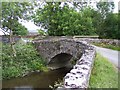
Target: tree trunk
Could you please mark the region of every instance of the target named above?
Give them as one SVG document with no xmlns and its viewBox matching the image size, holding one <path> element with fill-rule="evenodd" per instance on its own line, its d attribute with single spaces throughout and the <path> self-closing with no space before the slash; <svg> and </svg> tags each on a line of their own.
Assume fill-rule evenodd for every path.
<svg viewBox="0 0 120 90">
<path fill-rule="evenodd" d="M 12 51 L 12 54 L 15 58 L 16 56 L 16 51 L 14 47 L 15 41 L 14 43 L 13 34 L 11 30 L 10 31 L 10 43 Z"/>
</svg>

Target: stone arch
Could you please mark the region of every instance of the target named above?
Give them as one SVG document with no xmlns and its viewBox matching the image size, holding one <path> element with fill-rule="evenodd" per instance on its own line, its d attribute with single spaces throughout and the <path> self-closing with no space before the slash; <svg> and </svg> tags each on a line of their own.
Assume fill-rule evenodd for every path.
<svg viewBox="0 0 120 90">
<path fill-rule="evenodd" d="M 70 61 L 73 57 L 74 56 L 68 53 L 60 53 L 51 58 L 50 62 L 48 63 L 48 67 L 53 69 L 56 68 L 64 67 L 69 65 L 70 63 Z"/>
<path fill-rule="evenodd" d="M 65 56 L 61 53 L 63 53 L 67 56 L 66 57 L 71 55 L 72 56 L 72 60 L 79 60 L 79 59 L 84 52 L 85 49 L 89 47 L 88 46 L 82 42 L 80 41 L 76 41 L 72 39 L 58 39 L 54 38 L 56 39 L 48 39 L 38 40 L 33 42 L 35 45 L 39 53 L 43 58 L 48 66 L 49 67 L 52 63 L 53 61 L 50 60 L 56 59 L 54 58 L 61 56 Z M 63 63 L 64 64 L 57 68 L 65 67 L 64 66 L 66 65 Z"/>
</svg>

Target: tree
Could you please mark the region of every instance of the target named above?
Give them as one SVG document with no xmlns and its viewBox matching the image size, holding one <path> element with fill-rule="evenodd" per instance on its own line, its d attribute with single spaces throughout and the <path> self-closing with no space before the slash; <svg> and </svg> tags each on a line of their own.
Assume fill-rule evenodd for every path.
<svg viewBox="0 0 120 90">
<path fill-rule="evenodd" d="M 84 32 L 88 34 L 82 34 L 85 35 L 96 35 L 96 27 L 95 26 L 96 22 L 95 24 L 96 19 L 96 15 L 97 15 L 96 11 L 92 8 L 88 6 L 86 7 L 84 7 L 80 12 L 82 16 L 82 18 L 81 16 L 82 20 L 81 24 L 86 28 L 84 29 L 88 31 Z"/>
<path fill-rule="evenodd" d="M 96 5 L 100 14 L 101 14 L 101 19 L 105 19 L 108 14 L 113 12 L 114 6 L 114 2 L 101 2 L 101 1 L 96 4 Z"/>
<path fill-rule="evenodd" d="M 31 4 L 26 2 L 22 3 L 18 2 L 2 2 L 2 21 L 1 19 L 2 23 L 2 29 L 4 32 L 8 32 L 9 30 L 10 34 L 10 41 L 11 47 L 13 51 L 13 56 L 16 56 L 16 52 L 14 48 L 14 44 L 13 37 L 12 39 L 13 34 L 18 35 L 25 35 L 27 33 L 27 29 L 18 22 L 18 20 L 26 17 L 26 13 L 30 10 L 32 9 L 32 5 Z"/>
<path fill-rule="evenodd" d="M 27 11 L 28 13 L 30 9 L 31 10 L 30 4 L 31 5 L 30 3 L 23 2 L 25 3 L 13 2 L 2 2 L 2 21 L 1 19 L 2 23 L 2 28 L 6 33 L 9 29 L 10 30 L 15 34 L 18 35 L 16 34 L 20 35 L 22 33 L 22 35 L 27 34 L 27 32 L 25 31 L 26 33 L 23 34 L 22 32 L 20 34 L 20 31 L 17 30 L 17 27 L 20 27 L 21 29 L 22 30 L 26 30 L 27 29 L 23 26 L 22 25 L 22 24 L 17 21 L 20 19 L 21 19 L 25 18 L 26 20 Z M 19 33 L 17 33 L 18 31 Z"/>
<path fill-rule="evenodd" d="M 19 24 L 18 20 L 13 19 L 9 19 L 8 22 L 2 22 L 2 27 L 4 31 L 2 32 L 6 32 L 11 31 L 13 35 L 27 35 L 28 31 L 27 28 L 20 23 Z M 11 23 L 12 23 L 12 24 L 11 25 Z"/>
<path fill-rule="evenodd" d="M 97 26 L 97 32 L 99 32 L 97 33 L 99 35 L 100 38 L 105 38 L 105 37 L 107 38 L 106 35 L 109 35 L 109 34 L 106 34 L 106 32 L 109 32 L 109 31 L 106 31 L 107 29 L 106 28 L 108 28 L 109 27 L 108 24 L 105 25 L 107 19 L 109 18 L 110 20 L 109 15 L 111 15 L 113 11 L 114 8 L 114 2 L 98 2 L 96 6 L 97 6 L 98 9 L 98 16 L 99 17 L 98 20 L 99 21 Z M 105 29 L 106 29 L 106 30 Z M 105 34 L 106 34 L 106 35 Z"/>
<path fill-rule="evenodd" d="M 44 9 L 39 9 L 37 10 L 35 15 L 34 16 L 34 20 L 36 25 L 37 25 L 41 24 L 43 28 L 48 29 L 48 34 L 50 35 L 54 35 L 55 37 L 55 35 L 59 36 L 66 35 L 90 35 L 94 34 L 94 29 L 92 23 L 91 13 L 92 12 L 88 11 L 93 9 L 87 8 L 80 12 L 78 12 L 73 8 L 69 7 L 69 6 L 66 2 L 63 7 L 61 7 L 61 3 L 55 2 L 50 2 L 46 4 L 43 8 Z M 88 17 L 87 14 L 90 14 Z"/>
<path fill-rule="evenodd" d="M 109 38 L 113 39 L 118 38 L 118 37 L 120 34 L 118 31 L 118 15 L 116 14 L 109 14 L 106 18 L 103 24 L 103 26 L 104 34 L 101 35 L 103 39 L 104 38 Z M 119 35 L 118 36 L 118 34 L 119 34 Z"/>
<path fill-rule="evenodd" d="M 120 39 L 120 29 L 119 31 L 120 27 L 120 11 L 119 9 L 118 16 L 118 28 L 117 39 Z"/>
<path fill-rule="evenodd" d="M 64 3 L 61 7 L 61 2 L 48 2 L 41 8 L 36 10 L 36 12 L 34 16 L 34 21 L 36 25 L 42 25 L 43 28 L 48 30 L 48 34 L 50 35 L 57 36 L 55 35 L 59 36 L 66 35 L 66 36 L 70 35 L 94 35 L 98 34 L 101 38 L 116 38 L 116 36 L 120 36 L 116 33 L 118 33 L 117 28 L 117 16 L 112 14 L 112 12 L 114 8 L 114 3 L 112 2 L 98 2 L 96 6 L 97 6 L 98 10 L 93 9 L 93 8 L 88 6 L 87 2 L 81 3 L 83 2 L 71 2 L 73 3 L 68 2 L 64 2 Z M 68 4 L 68 3 L 73 5 L 73 7 L 70 7 Z M 115 33 L 114 35 L 111 33 Z M 108 23 L 111 22 L 110 24 Z M 77 7 L 77 11 L 76 9 Z M 113 29 L 115 30 L 112 30 Z M 108 36 L 109 35 L 111 36 Z"/>
</svg>

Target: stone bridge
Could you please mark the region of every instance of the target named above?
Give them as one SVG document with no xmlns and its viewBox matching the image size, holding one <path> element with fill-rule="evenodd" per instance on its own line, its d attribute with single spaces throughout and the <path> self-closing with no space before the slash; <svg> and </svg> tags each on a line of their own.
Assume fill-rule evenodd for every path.
<svg viewBox="0 0 120 90">
<path fill-rule="evenodd" d="M 91 72 L 93 65 L 95 54 L 95 48 L 86 42 L 85 41 L 71 38 L 51 38 L 49 39 L 34 40 L 33 42 L 35 45 L 40 54 L 46 61 L 48 65 L 48 67 L 56 68 L 65 67 L 65 66 L 70 64 L 70 61 L 74 61 L 75 62 L 73 67 L 69 73 L 68 72 L 64 78 L 63 83 L 63 84 L 60 88 L 59 86 L 57 90 L 66 90 L 70 88 L 76 88 L 74 89 L 81 88 L 87 88 L 89 84 L 89 81 Z"/>
<path fill-rule="evenodd" d="M 69 65 L 72 60 L 78 60 L 84 52 L 85 49 L 89 47 L 85 44 L 79 41 L 75 41 L 74 39 L 66 38 L 58 38 L 54 37 L 56 38 L 45 39 L 39 40 L 34 40 L 34 43 L 41 56 L 45 59 L 48 66 L 48 67 L 57 68 L 63 67 L 67 65 Z"/>
</svg>

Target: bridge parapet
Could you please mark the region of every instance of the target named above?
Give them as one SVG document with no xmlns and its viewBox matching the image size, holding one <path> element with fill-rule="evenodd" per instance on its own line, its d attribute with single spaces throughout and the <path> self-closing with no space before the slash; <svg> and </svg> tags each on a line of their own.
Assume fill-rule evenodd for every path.
<svg viewBox="0 0 120 90">
<path fill-rule="evenodd" d="M 93 66 L 95 55 L 96 52 L 94 47 L 90 47 L 90 48 L 85 50 L 85 52 L 81 57 L 76 63 L 76 64 L 70 72 L 69 74 L 68 72 L 64 78 L 64 84 L 63 88 L 77 88 L 75 89 L 83 88 L 83 90 L 85 89 L 86 90 L 85 88 L 88 88 L 89 82 L 90 77 L 92 68 Z"/>
</svg>

